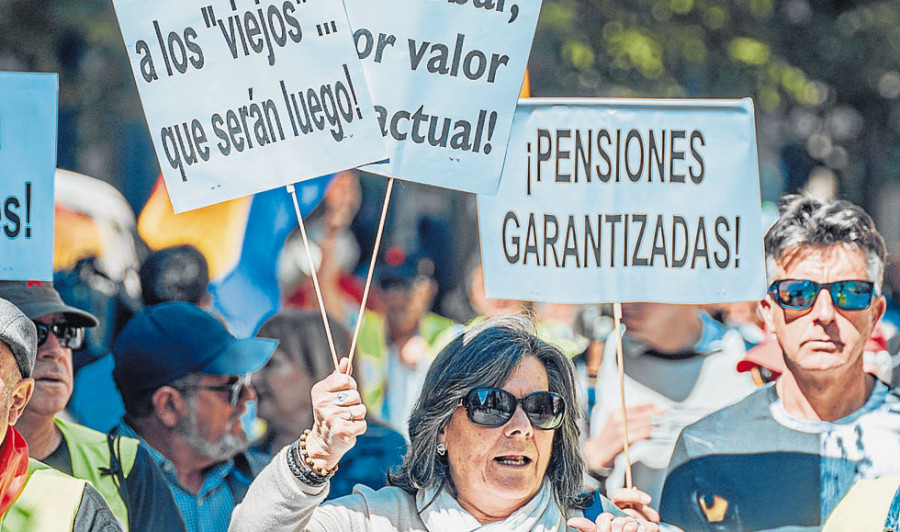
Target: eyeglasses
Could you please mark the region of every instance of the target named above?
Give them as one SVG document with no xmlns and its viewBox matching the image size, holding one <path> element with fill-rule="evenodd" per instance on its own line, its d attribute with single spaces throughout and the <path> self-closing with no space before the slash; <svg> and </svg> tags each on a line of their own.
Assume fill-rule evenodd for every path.
<svg viewBox="0 0 900 532">
<path fill-rule="evenodd" d="M 468 419 L 475 424 L 486 427 L 499 427 L 508 422 L 513 416 L 518 404 L 522 405 L 523 410 L 534 428 L 541 430 L 552 430 L 557 428 L 561 425 L 565 412 L 565 402 L 561 396 L 552 392 L 544 391 L 535 392 L 521 399 L 506 390 L 494 388 L 478 388 L 469 392 L 465 399 L 460 400 L 459 405 L 466 408 Z"/>
<path fill-rule="evenodd" d="M 232 407 L 236 406 L 240 398 L 245 387 L 251 386 L 251 375 L 247 374 L 242 376 L 234 376 L 228 382 L 218 385 L 189 384 L 185 384 L 178 387 L 180 389 L 201 389 L 219 392 L 225 392 L 229 393 L 229 402 Z"/>
<path fill-rule="evenodd" d="M 61 347 L 75 350 L 83 348 L 85 337 L 85 328 L 61 324 L 54 324 L 50 325 L 35 321 L 34 324 L 37 330 L 38 340 L 38 347 L 43 346 L 49 338 L 50 334 L 56 335 Z"/>
<path fill-rule="evenodd" d="M 823 289 L 827 289 L 835 307 L 845 310 L 861 310 L 866 308 L 871 304 L 874 293 L 874 283 L 868 281 L 854 280 L 838 281 L 830 283 L 819 283 L 809 280 L 780 280 L 774 282 L 768 289 L 773 298 L 782 308 L 796 310 L 807 309 L 813 306 L 819 293 Z"/>
</svg>

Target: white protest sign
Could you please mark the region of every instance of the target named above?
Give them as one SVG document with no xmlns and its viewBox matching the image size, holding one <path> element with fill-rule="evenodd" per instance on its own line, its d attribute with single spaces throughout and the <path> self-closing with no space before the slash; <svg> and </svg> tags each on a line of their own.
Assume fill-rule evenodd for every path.
<svg viewBox="0 0 900 532">
<path fill-rule="evenodd" d="M 541 4 L 541 0 L 345 0 L 357 50 L 371 90 L 381 129 L 389 148 L 390 162 L 367 166 L 365 170 L 392 177 L 464 191 L 493 194 L 497 188 L 517 98 L 520 91 Z"/>
<path fill-rule="evenodd" d="M 57 74 L 43 74 L 0 72 L 0 172 L 0 265 L 0 280 L 53 280 L 54 213 L 54 179 L 56 163 L 58 80 Z"/>
<path fill-rule="evenodd" d="M 342 3 L 329 0 L 210 0 L 201 4 L 176 0 L 114 0 L 114 4 L 158 158 L 175 212 L 185 211 L 384 159 L 386 152 Z"/>
<path fill-rule="evenodd" d="M 567 303 L 633 302 L 702 303 L 759 300 L 765 293 L 765 282 L 756 137 L 751 100 L 625 100 L 583 99 L 579 100 L 521 100 L 515 118 L 501 183 L 496 197 L 479 195 L 477 201 L 487 297 Z"/>
</svg>

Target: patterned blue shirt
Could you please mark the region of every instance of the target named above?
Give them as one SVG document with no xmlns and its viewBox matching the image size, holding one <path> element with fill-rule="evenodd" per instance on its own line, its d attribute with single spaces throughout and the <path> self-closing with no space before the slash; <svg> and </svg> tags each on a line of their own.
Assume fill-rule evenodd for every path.
<svg viewBox="0 0 900 532">
<path fill-rule="evenodd" d="M 245 489 L 253 480 L 252 476 L 238 470 L 235 466 L 233 459 L 215 466 L 206 472 L 200 490 L 196 495 L 184 489 L 178 480 L 174 464 L 142 440 L 128 424 L 122 421 L 115 430 L 118 434 L 139 439 L 141 443 L 148 451 L 161 470 L 184 521 L 188 532 L 227 532 L 232 512 L 236 504 L 228 482 L 236 483 Z"/>
<path fill-rule="evenodd" d="M 900 392 L 877 380 L 875 387 L 865 404 L 853 414 L 833 422 L 803 420 L 791 416 L 784 407 L 773 383 L 759 389 L 743 400 L 690 425 L 681 432 L 672 457 L 660 504 L 661 520 L 691 531 L 820 531 L 827 517 L 845 494 L 858 480 L 900 475 Z"/>
</svg>

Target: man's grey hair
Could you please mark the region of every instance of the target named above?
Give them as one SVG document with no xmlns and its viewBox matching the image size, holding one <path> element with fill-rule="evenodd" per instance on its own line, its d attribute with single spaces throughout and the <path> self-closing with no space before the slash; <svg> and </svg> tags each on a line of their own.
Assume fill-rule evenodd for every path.
<svg viewBox="0 0 900 532">
<path fill-rule="evenodd" d="M 576 384 L 573 364 L 559 349 L 539 339 L 533 332 L 533 326 L 526 318 L 503 318 L 488 321 L 459 335 L 444 348 L 431 365 L 409 421 L 410 444 L 402 464 L 389 474 L 389 484 L 399 487 L 410 493 L 442 485 L 456 492 L 449 475 L 449 465 L 446 457 L 437 454 L 436 450 L 442 432 L 448 424 L 459 403 L 471 390 L 481 387 L 501 387 L 526 357 L 535 356 L 547 371 L 549 390 L 564 398 L 566 412 L 562 425 L 555 430 L 551 455 L 546 475 L 560 509 L 584 505 L 580 493 L 584 465 L 579 443 L 580 430 L 578 424 L 582 414 L 576 395 Z"/>
<path fill-rule="evenodd" d="M 877 291 L 881 291 L 886 253 L 884 241 L 878 232 L 872 219 L 861 207 L 844 200 L 824 201 L 806 194 L 784 195 L 779 206 L 779 217 L 765 235 L 766 270 L 769 284 L 774 282 L 778 265 L 786 251 L 799 247 L 823 248 L 839 245 L 860 251 L 865 255 L 868 280 L 875 284 Z"/>
</svg>

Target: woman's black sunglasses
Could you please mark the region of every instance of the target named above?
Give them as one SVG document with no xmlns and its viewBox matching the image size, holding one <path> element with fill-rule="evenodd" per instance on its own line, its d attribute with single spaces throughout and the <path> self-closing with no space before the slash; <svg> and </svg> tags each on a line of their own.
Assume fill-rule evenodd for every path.
<svg viewBox="0 0 900 532">
<path fill-rule="evenodd" d="M 522 404 L 523 410 L 534 428 L 541 430 L 552 430 L 557 428 L 561 425 L 565 412 L 565 402 L 561 396 L 552 392 L 544 391 L 535 392 L 521 399 L 506 390 L 495 388 L 478 388 L 469 392 L 465 398 L 460 400 L 459 406 L 464 406 L 469 420 L 478 425 L 488 427 L 498 427 L 507 423 L 513 416 L 518 404 Z"/>
</svg>

